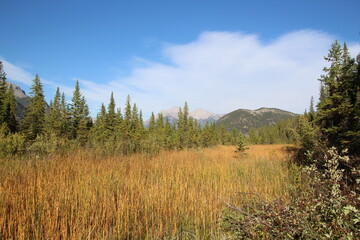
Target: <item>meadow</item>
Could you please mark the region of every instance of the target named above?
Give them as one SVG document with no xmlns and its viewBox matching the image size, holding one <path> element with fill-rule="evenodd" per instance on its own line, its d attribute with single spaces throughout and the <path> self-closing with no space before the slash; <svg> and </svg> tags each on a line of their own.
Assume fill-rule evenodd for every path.
<svg viewBox="0 0 360 240">
<path fill-rule="evenodd" d="M 86 151 L 80 151 L 67 155 L 55 155 L 51 157 L 28 160 L 11 159 L 1 160 L 0 165 L 0 239 L 220 239 L 225 237 L 221 230 L 221 216 L 227 207 L 225 202 L 238 206 L 249 204 L 258 196 L 243 193 L 255 193 L 265 200 L 288 197 L 288 186 L 291 181 L 286 164 L 288 157 L 283 145 L 253 145 L 244 156 L 236 157 L 234 146 L 219 146 L 209 149 L 173 151 L 163 151 L 156 155 L 136 154 L 118 157 L 97 157 Z"/>
</svg>

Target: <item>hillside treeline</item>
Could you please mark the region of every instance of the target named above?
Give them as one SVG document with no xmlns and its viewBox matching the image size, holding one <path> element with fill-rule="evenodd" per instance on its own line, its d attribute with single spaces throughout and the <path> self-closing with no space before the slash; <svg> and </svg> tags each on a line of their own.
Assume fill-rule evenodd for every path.
<svg viewBox="0 0 360 240">
<path fill-rule="evenodd" d="M 177 149 L 210 147 L 217 144 L 234 145 L 242 138 L 241 133 L 237 131 L 225 131 L 223 127 L 218 127 L 214 124 L 207 124 L 203 127 L 194 119 L 189 116 L 189 109 L 187 103 L 179 111 L 178 116 L 179 120 L 175 124 L 171 124 L 160 112 L 156 117 L 152 112 L 148 127 L 144 126 L 142 114 L 136 104 L 132 104 L 129 95 L 123 110 L 117 107 L 112 93 L 108 106 L 102 105 L 94 122 L 91 117 L 88 106 L 77 81 L 70 104 L 67 102 L 64 93 L 61 94 L 59 88 L 50 104 L 46 103 L 42 84 L 38 74 L 33 81 L 30 101 L 25 113 L 25 118 L 20 120 L 16 116 L 16 103 L 13 90 L 6 87 L 6 75 L 1 66 L 0 105 L 0 135 L 1 155 L 7 155 L 29 153 L 43 154 L 59 152 L 66 152 L 80 148 L 87 148 L 102 154 L 128 154 L 140 152 L 155 153 L 162 149 Z"/>
</svg>

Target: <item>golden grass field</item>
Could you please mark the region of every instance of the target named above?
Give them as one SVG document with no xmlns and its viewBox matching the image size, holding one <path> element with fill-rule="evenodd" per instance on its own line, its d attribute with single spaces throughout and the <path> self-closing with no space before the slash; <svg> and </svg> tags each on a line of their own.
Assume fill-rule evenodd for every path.
<svg viewBox="0 0 360 240">
<path fill-rule="evenodd" d="M 290 180 L 284 162 L 287 157 L 282 145 L 259 145 L 250 147 L 245 157 L 235 158 L 235 147 L 221 146 L 212 149 L 173 151 L 165 151 L 153 156 L 140 154 L 122 157 L 97 158 L 86 152 L 81 152 L 65 157 L 58 156 L 45 160 L 0 160 L 0 239 L 220 239 L 222 235 L 219 222 L 222 213 L 226 206 L 222 200 L 239 206 L 252 198 L 238 192 L 258 193 L 262 198 L 270 200 L 279 197 L 286 198 L 288 185 Z"/>
</svg>

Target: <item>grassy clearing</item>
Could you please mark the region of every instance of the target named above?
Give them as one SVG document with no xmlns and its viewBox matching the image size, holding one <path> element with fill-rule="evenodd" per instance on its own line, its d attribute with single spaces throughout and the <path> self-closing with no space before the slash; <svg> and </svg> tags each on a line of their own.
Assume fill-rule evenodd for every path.
<svg viewBox="0 0 360 240">
<path fill-rule="evenodd" d="M 224 205 L 222 200 L 238 205 L 252 200 L 238 192 L 258 192 L 262 197 L 269 200 L 278 197 L 286 198 L 289 181 L 288 173 L 284 163 L 287 157 L 283 150 L 283 145 L 264 145 L 260 146 L 251 146 L 244 158 L 234 158 L 235 147 L 223 146 L 212 149 L 175 151 L 162 152 L 156 156 L 136 155 L 118 158 L 113 157 L 100 159 L 92 157 L 89 153 L 79 152 L 71 156 L 55 156 L 51 159 L 43 160 L 1 160 L 0 165 L 0 239 L 183 239 L 196 237 L 200 239 L 216 239 L 221 237 L 219 221 Z"/>
</svg>

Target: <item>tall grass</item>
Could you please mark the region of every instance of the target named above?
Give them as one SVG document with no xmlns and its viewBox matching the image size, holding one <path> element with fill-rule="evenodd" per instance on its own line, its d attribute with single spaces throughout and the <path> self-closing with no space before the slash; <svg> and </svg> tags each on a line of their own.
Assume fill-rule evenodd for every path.
<svg viewBox="0 0 360 240">
<path fill-rule="evenodd" d="M 256 192 L 266 199 L 272 199 L 278 197 L 286 197 L 289 178 L 284 162 L 286 155 L 282 150 L 283 145 L 273 146 L 251 146 L 247 155 L 241 158 L 234 158 L 235 147 L 222 146 L 213 149 L 174 151 L 162 152 L 156 156 L 144 155 L 133 155 L 119 158 L 111 157 L 102 159 L 94 157 L 89 153 L 80 151 L 70 156 L 55 156 L 50 159 L 24 160 L 8 159 L 0 161 L 0 239 L 187 239 L 195 236 L 201 239 L 221 238 L 219 219 L 224 205 L 222 200 L 236 204 L 242 204 L 246 200 L 240 192 Z"/>
</svg>

